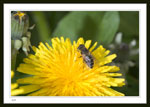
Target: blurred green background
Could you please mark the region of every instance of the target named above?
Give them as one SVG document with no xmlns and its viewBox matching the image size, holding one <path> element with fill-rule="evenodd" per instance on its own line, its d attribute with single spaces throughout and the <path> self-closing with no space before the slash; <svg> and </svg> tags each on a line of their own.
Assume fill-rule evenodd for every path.
<svg viewBox="0 0 150 107">
<path fill-rule="evenodd" d="M 136 40 L 136 45 L 133 49 L 138 49 L 139 47 L 139 12 L 135 11 L 27 11 L 29 12 L 25 12 L 29 15 L 30 27 L 34 24 L 36 25 L 34 29 L 30 31 L 32 35 L 31 38 L 31 42 L 32 46 L 38 46 L 39 42 L 48 42 L 50 45 L 50 39 L 54 37 L 69 37 L 72 41 L 76 40 L 80 37 L 82 37 L 86 40 L 93 40 L 92 44 L 97 41 L 99 46 L 100 45 L 104 45 L 105 48 L 108 49 L 110 44 L 115 44 L 115 38 L 117 33 L 120 32 L 123 34 L 122 41 L 122 43 L 124 43 L 128 46 L 133 39 Z M 122 68 L 122 72 L 126 72 L 125 75 L 126 80 L 127 84 L 123 87 L 117 88 L 113 88 L 123 93 L 127 96 L 139 96 L 139 54 L 135 54 L 137 55 L 131 55 L 133 56 L 127 58 L 126 61 L 120 61 L 120 59 L 118 59 L 113 63 L 117 63 L 124 67 L 124 66 L 128 66 L 128 70 L 124 71 Z M 17 68 L 21 62 L 22 64 L 24 58 L 26 57 L 23 51 L 20 49 L 19 53 L 17 56 L 17 62 L 16 66 Z M 21 78 L 27 76 L 27 75 L 17 72 L 15 72 L 15 76 L 16 75 L 13 79 L 15 83 L 16 79 Z M 117 51 L 114 51 L 117 55 L 120 54 L 120 56 L 124 57 L 124 52 L 123 52 L 117 48 L 119 46 L 116 46 Z M 129 67 L 126 63 L 127 61 L 131 61 L 135 63 L 135 66 L 131 67 Z M 126 51 L 128 52 L 126 53 L 131 53 L 128 51 L 132 51 L 132 49 Z M 30 53 L 33 53 L 32 49 Z"/>
</svg>

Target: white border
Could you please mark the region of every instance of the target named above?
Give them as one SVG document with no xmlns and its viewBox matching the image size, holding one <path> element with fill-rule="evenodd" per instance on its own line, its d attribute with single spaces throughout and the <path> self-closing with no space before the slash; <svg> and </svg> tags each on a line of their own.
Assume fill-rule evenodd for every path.
<svg viewBox="0 0 150 107">
<path fill-rule="evenodd" d="M 146 103 L 146 89 L 147 91 L 146 83 L 147 85 L 146 78 L 146 51 L 146 34 L 147 36 L 146 29 L 146 4 L 4 4 L 4 103 L 107 103 L 105 104 L 114 103 Z M 10 52 L 11 44 L 11 34 L 10 15 L 10 11 L 139 11 L 139 16 L 140 26 L 139 30 L 140 40 L 139 52 L 140 50 L 139 69 L 139 80 L 140 78 L 139 85 L 140 83 L 139 92 L 139 96 L 135 97 L 134 96 L 128 97 L 127 96 L 123 97 L 32 97 L 28 97 L 10 96 L 10 86 L 9 82 L 10 78 L 10 73 L 11 67 L 10 69 L 11 51 Z"/>
</svg>

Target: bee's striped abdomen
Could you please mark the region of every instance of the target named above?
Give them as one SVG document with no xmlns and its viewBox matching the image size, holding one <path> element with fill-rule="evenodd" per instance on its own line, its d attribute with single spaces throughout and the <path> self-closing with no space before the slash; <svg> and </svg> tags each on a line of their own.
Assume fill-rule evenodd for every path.
<svg viewBox="0 0 150 107">
<path fill-rule="evenodd" d="M 88 67 L 93 68 L 94 62 L 93 58 L 91 57 L 93 56 L 85 56 L 84 60 L 88 66 Z"/>
</svg>

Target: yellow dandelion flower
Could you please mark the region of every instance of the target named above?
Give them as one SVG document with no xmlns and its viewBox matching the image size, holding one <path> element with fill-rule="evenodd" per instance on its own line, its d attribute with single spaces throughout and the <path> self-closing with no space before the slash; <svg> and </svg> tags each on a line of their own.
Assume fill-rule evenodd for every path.
<svg viewBox="0 0 150 107">
<path fill-rule="evenodd" d="M 109 55 L 110 51 L 105 49 L 100 45 L 96 50 L 95 48 L 97 44 L 96 42 L 90 49 L 91 40 L 85 41 L 85 44 L 83 38 L 79 38 L 77 42 L 75 41 L 71 43 L 70 39 L 67 38 L 65 41 L 63 37 L 59 38 L 56 37 L 51 40 L 52 42 L 52 46 L 48 45 L 48 43 L 45 43 L 45 46 L 42 42 L 38 47 L 39 48 L 33 47 L 34 52 L 35 50 L 35 55 L 29 55 L 28 58 L 23 59 L 25 63 L 20 65 L 17 70 L 18 71 L 27 74 L 34 75 L 32 76 L 20 79 L 17 80 L 18 83 L 23 84 L 27 84 L 27 85 L 20 87 L 24 89 L 24 94 L 30 93 L 29 96 L 124 96 L 124 94 L 116 91 L 111 88 L 112 87 L 119 87 L 124 85 L 124 79 L 122 78 L 113 78 L 122 75 L 119 73 L 114 73 L 119 70 L 119 67 L 106 65 L 107 64 L 111 62 L 116 56 L 115 54 Z M 89 68 L 81 56 L 81 54 L 78 49 L 79 44 L 84 44 L 86 48 L 90 51 L 92 55 L 97 61 L 95 61 L 93 68 Z"/>
<path fill-rule="evenodd" d="M 17 83 L 11 83 L 11 96 L 15 96 L 23 93 L 24 89 L 17 89 L 18 85 Z M 11 72 L 11 78 L 15 77 L 14 76 L 14 72 L 12 70 Z"/>
</svg>

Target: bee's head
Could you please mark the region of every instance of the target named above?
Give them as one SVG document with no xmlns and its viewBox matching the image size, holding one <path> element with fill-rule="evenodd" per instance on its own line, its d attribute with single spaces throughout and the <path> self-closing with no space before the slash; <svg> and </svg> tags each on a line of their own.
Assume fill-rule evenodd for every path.
<svg viewBox="0 0 150 107">
<path fill-rule="evenodd" d="M 85 49 L 85 46 L 82 44 L 80 44 L 78 48 L 78 50 L 82 50 Z"/>
</svg>

